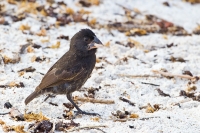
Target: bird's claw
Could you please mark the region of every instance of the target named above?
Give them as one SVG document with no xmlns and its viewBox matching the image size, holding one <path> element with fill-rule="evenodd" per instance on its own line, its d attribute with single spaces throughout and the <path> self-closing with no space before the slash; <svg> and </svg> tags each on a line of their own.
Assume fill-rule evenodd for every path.
<svg viewBox="0 0 200 133">
<path fill-rule="evenodd" d="M 77 115 L 81 114 L 88 115 L 96 116 L 100 116 L 100 114 L 96 113 L 91 113 L 80 110 L 81 111 L 75 111 L 74 119 Z"/>
</svg>

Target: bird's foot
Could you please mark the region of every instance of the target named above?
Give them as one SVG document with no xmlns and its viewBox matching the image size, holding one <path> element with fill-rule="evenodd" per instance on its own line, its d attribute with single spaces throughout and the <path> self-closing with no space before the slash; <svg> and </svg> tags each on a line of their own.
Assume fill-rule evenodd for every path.
<svg viewBox="0 0 200 133">
<path fill-rule="evenodd" d="M 45 101 L 49 98 L 53 98 L 57 95 L 49 94 L 48 94 L 46 98 L 43 100 Z"/>
<path fill-rule="evenodd" d="M 81 111 L 75 111 L 74 119 L 77 115 L 81 114 L 88 115 L 96 116 L 100 116 L 100 114 L 96 113 L 91 113 L 80 110 Z"/>
</svg>

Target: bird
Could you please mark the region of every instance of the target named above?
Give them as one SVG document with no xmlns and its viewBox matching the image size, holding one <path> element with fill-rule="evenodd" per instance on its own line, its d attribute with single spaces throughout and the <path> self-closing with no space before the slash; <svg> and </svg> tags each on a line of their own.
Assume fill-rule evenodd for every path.
<svg viewBox="0 0 200 133">
<path fill-rule="evenodd" d="M 73 106 L 77 109 L 76 114 L 94 115 L 98 115 L 100 114 L 86 112 L 80 109 L 75 103 L 72 98 L 72 94 L 74 91 L 78 91 L 84 84 L 90 76 L 95 66 L 96 60 L 96 54 L 97 48 L 101 47 L 103 46 L 102 42 L 98 39 L 93 31 L 89 29 L 82 29 L 74 35 L 71 39 L 70 43 L 70 47 L 68 51 L 50 68 L 44 76 L 40 83 L 36 88 L 34 92 L 33 92 L 25 99 L 25 103 L 26 105 L 30 102 L 35 98 L 40 96 L 41 95 L 45 94 L 62 95 L 66 95 L 67 99 L 71 102 Z"/>
</svg>

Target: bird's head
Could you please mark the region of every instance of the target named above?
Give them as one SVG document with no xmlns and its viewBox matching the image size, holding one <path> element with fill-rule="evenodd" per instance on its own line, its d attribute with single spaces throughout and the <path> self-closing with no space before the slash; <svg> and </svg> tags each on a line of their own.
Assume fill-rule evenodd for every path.
<svg viewBox="0 0 200 133">
<path fill-rule="evenodd" d="M 70 44 L 70 50 L 72 50 L 78 54 L 83 56 L 92 55 L 90 54 L 95 54 L 97 48 L 103 46 L 103 44 L 102 43 L 90 29 L 82 29 L 82 30 L 75 34 L 72 38 Z"/>
</svg>

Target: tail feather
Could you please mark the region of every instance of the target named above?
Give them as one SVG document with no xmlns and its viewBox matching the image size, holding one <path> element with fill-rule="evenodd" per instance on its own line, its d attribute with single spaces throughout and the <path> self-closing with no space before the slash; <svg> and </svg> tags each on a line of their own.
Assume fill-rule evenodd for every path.
<svg viewBox="0 0 200 133">
<path fill-rule="evenodd" d="M 38 96 L 38 92 L 36 91 L 35 91 L 29 95 L 25 100 L 25 103 L 26 105 L 30 102 L 36 97 Z"/>
</svg>

